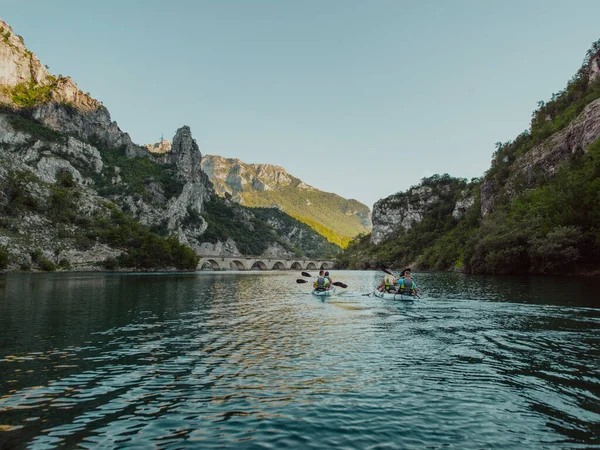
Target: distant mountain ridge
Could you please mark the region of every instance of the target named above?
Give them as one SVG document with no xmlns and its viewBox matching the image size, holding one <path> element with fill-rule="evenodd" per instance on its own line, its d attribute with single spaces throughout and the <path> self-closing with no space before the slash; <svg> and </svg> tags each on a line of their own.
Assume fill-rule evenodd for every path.
<svg viewBox="0 0 600 450">
<path fill-rule="evenodd" d="M 202 161 L 202 168 L 213 184 L 216 194 L 223 196 L 231 196 L 234 201 L 249 207 L 276 207 L 309 226 L 327 238 L 329 241 L 345 247 L 352 238 L 362 233 L 369 233 L 371 227 L 370 210 L 367 206 L 354 199 L 346 199 L 336 194 L 321 191 L 307 184 L 290 174 L 282 167 L 266 164 L 248 164 L 236 158 L 226 158 L 214 155 L 205 155 Z"/>
</svg>

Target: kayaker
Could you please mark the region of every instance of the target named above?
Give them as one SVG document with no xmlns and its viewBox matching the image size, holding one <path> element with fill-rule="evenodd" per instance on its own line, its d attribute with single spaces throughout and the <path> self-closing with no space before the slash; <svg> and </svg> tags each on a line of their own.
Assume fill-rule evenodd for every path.
<svg viewBox="0 0 600 450">
<path fill-rule="evenodd" d="M 328 280 L 325 276 L 324 274 L 324 270 L 320 270 L 319 273 L 317 280 L 315 281 L 313 285 L 315 289 L 320 291 L 325 290 L 329 290 L 328 284 Z"/>
<path fill-rule="evenodd" d="M 329 290 L 333 284 L 333 281 L 328 271 L 327 270 L 324 274 L 324 275 L 328 282 L 327 287 Z"/>
<path fill-rule="evenodd" d="M 395 286 L 397 283 L 398 278 L 396 277 L 392 274 L 387 274 L 387 272 L 377 289 L 381 292 L 394 292 L 395 290 Z"/>
<path fill-rule="evenodd" d="M 416 283 L 411 277 L 411 268 L 406 268 L 402 273 L 402 278 L 398 280 L 398 293 L 405 295 L 414 295 L 418 294 L 418 291 Z"/>
</svg>

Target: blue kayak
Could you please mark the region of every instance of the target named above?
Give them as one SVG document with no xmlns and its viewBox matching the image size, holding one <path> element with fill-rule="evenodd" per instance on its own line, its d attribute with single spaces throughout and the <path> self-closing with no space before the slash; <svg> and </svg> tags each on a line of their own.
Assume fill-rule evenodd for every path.
<svg viewBox="0 0 600 450">
<path fill-rule="evenodd" d="M 329 290 L 320 290 L 314 289 L 312 292 L 313 295 L 318 296 L 330 296 L 336 293 L 336 289 L 334 288 L 333 288 Z"/>
<path fill-rule="evenodd" d="M 382 292 L 375 290 L 377 291 L 374 291 L 373 295 L 377 297 L 390 300 L 403 301 L 414 301 L 417 297 L 413 295 L 408 295 L 396 293 Z"/>
</svg>

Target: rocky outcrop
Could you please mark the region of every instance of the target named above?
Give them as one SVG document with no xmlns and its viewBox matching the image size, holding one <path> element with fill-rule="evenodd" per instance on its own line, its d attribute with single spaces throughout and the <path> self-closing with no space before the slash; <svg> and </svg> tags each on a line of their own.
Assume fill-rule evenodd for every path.
<svg viewBox="0 0 600 450">
<path fill-rule="evenodd" d="M 49 73 L 34 54 L 27 50 L 21 37 L 15 34 L 10 26 L 0 19 L 0 85 L 10 87 L 14 86 L 18 84 L 32 81 L 37 84 L 45 83 L 49 76 Z M 0 101 L 9 102 L 10 98 L 6 92 L 0 92 Z"/>
<path fill-rule="evenodd" d="M 134 144 L 129 135 L 121 130 L 116 122 L 112 121 L 108 110 L 102 105 L 90 110 L 81 110 L 65 104 L 52 102 L 43 104 L 35 108 L 33 112 L 33 117 L 50 128 L 62 133 L 73 134 L 87 140 L 97 141 L 102 145 L 111 148 L 123 148 L 127 156 L 132 157 L 146 156 L 148 151 Z"/>
<path fill-rule="evenodd" d="M 171 146 L 171 141 L 163 139 L 160 139 L 162 140 L 155 144 L 145 144 L 144 146 L 150 153 L 157 154 L 162 154 L 170 152 L 171 150 L 172 144 Z"/>
<path fill-rule="evenodd" d="M 535 187 L 542 180 L 551 178 L 560 166 L 571 159 L 576 152 L 586 153 L 590 145 L 600 138 L 600 98 L 588 105 L 574 121 L 561 131 L 553 135 L 542 143 L 523 155 L 519 156 L 511 165 L 511 172 L 503 190 L 507 200 L 512 199 L 524 189 Z M 492 179 L 484 179 L 481 188 L 481 213 L 484 218 L 495 209 L 500 190 Z"/>
<path fill-rule="evenodd" d="M 460 220 L 465 217 L 468 212 L 474 206 L 475 202 L 475 195 L 471 194 L 469 191 L 465 191 L 457 201 L 453 210 L 452 215 L 453 219 Z"/>
<path fill-rule="evenodd" d="M 399 193 L 380 200 L 374 204 L 372 214 L 372 220 L 373 226 L 371 240 L 372 244 L 378 244 L 391 236 L 399 230 L 408 230 L 415 224 L 421 221 L 429 205 L 436 203 L 440 198 L 436 195 L 432 195 L 433 191 L 430 187 L 422 186 L 424 187 L 413 188 L 405 194 Z"/>
<path fill-rule="evenodd" d="M 81 171 L 97 173 L 102 170 L 102 161 L 96 149 L 71 137 L 67 137 L 61 142 L 44 142 L 13 128 L 7 115 L 0 113 L 0 188 L 0 211 L 5 212 L 10 201 L 20 197 L 24 199 L 24 206 L 12 214 L 0 214 L 0 247 L 11 253 L 15 268 L 29 268 L 33 265 L 32 252 L 37 250 L 43 258 L 55 265 L 66 264 L 70 269 L 83 270 L 98 270 L 96 264 L 110 257 L 117 257 L 122 251 L 98 243 L 82 246 L 81 241 L 87 230 L 81 230 L 75 222 L 67 222 L 58 226 L 53 222 L 48 212 L 56 202 L 62 202 L 61 191 L 56 190 L 56 182 L 59 174 L 70 173 L 79 186 L 76 203 L 69 206 L 75 213 L 74 221 L 98 215 L 107 214 L 105 199 L 101 197 L 90 186 L 91 180 L 83 177 Z M 61 209 L 55 209 L 52 214 L 62 214 Z"/>
<path fill-rule="evenodd" d="M 134 216 L 139 219 L 141 223 L 151 226 L 165 226 L 168 233 L 177 235 L 181 242 L 199 251 L 203 248 L 201 236 L 208 226 L 202 217 L 204 203 L 209 200 L 214 193 L 213 187 L 207 176 L 201 169 L 202 155 L 196 142 L 193 138 L 189 126 L 183 126 L 176 132 L 170 152 L 158 157 L 151 158 L 158 163 L 171 165 L 176 169 L 174 175 L 183 185 L 181 193 L 164 203 L 164 194 L 160 185 L 153 182 L 148 183 L 146 189 L 153 194 L 151 203 L 139 197 L 127 196 L 122 199 Z"/>
<path fill-rule="evenodd" d="M 451 177 L 446 174 L 424 178 L 419 185 L 412 187 L 405 192 L 401 192 L 380 200 L 373 207 L 373 228 L 370 242 L 376 245 L 393 238 L 397 235 L 408 231 L 427 217 L 433 217 L 437 220 L 438 216 L 446 214 L 457 221 L 463 218 L 475 204 L 474 190 L 479 186 L 475 180 L 468 184 L 466 180 Z"/>
<path fill-rule="evenodd" d="M 228 239 L 224 242 L 219 241 L 214 244 L 205 242 L 200 245 L 199 250 L 202 255 L 207 256 L 240 256 L 241 254 L 237 247 L 236 242 L 232 239 Z"/>
<path fill-rule="evenodd" d="M 3 144 L 13 159 L 20 162 L 42 180 L 48 183 L 54 183 L 58 173 L 69 172 L 75 180 L 83 184 L 90 184 L 92 180 L 82 175 L 79 169 L 86 169 L 86 172 L 100 173 L 103 168 L 102 159 L 97 149 L 70 136 L 66 136 L 58 142 L 49 142 L 37 139 L 27 133 L 16 130 L 12 125 L 8 114 L 0 114 L 0 144 Z"/>
<path fill-rule="evenodd" d="M 591 58 L 590 62 L 589 77 L 590 81 L 594 81 L 600 77 L 600 55 L 598 54 Z"/>
<path fill-rule="evenodd" d="M 108 110 L 99 102 L 81 91 L 72 79 L 63 76 L 53 77 L 35 55 L 25 47 L 23 39 L 13 33 L 9 25 L 0 20 L 0 27 L 3 33 L 0 44 L 0 102 L 18 108 L 22 106 L 33 107 L 33 117 L 50 128 L 63 133 L 76 135 L 86 140 L 98 141 L 107 147 L 124 148 L 129 157 L 138 157 L 147 154 L 146 150 L 134 144 L 128 134 L 121 131 L 116 122 L 112 121 Z M 30 100 L 32 104 L 22 105 L 15 95 L 16 89 L 27 92 L 40 91 L 38 100 Z"/>
</svg>

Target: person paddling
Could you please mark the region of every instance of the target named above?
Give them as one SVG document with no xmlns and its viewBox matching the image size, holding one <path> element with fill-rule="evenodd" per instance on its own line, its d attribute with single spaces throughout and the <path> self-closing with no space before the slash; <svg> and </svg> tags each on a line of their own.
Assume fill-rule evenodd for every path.
<svg viewBox="0 0 600 450">
<path fill-rule="evenodd" d="M 324 276 L 327 280 L 327 288 L 330 289 L 332 287 L 333 283 L 333 281 L 328 271 L 327 270 L 324 274 Z"/>
<path fill-rule="evenodd" d="M 320 270 L 319 273 L 317 280 L 315 281 L 313 285 L 316 290 L 321 291 L 325 290 L 329 290 L 329 279 L 325 277 L 324 272 L 324 270 Z"/>
<path fill-rule="evenodd" d="M 387 272 L 377 289 L 381 292 L 394 292 L 395 290 L 395 286 L 397 283 L 398 278 L 396 277 L 392 274 L 387 274 Z"/>
<path fill-rule="evenodd" d="M 402 273 L 402 278 L 398 280 L 398 293 L 405 295 L 414 295 L 418 294 L 418 291 L 416 283 L 411 277 L 411 268 L 406 268 Z"/>
</svg>

